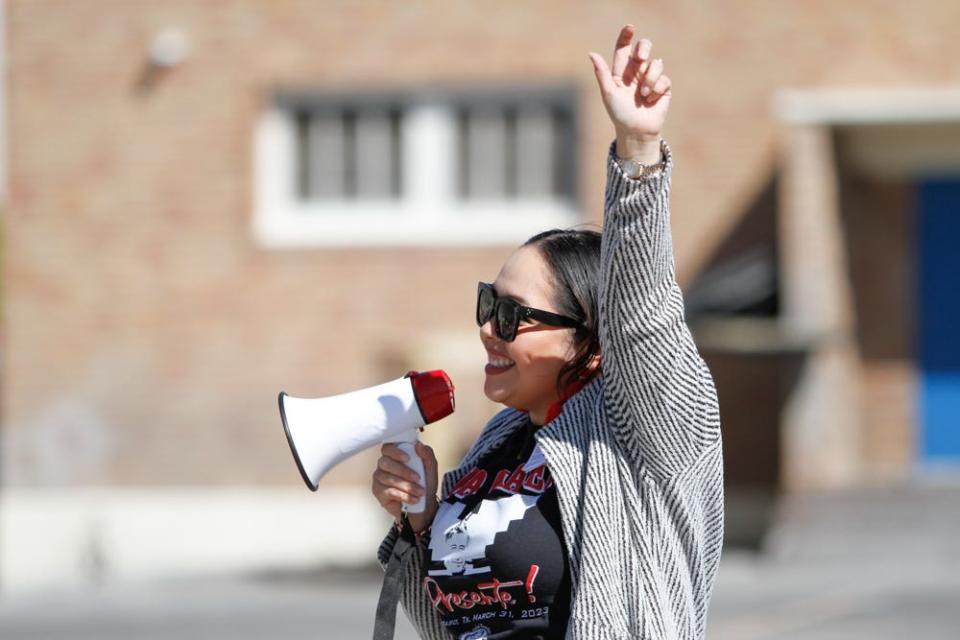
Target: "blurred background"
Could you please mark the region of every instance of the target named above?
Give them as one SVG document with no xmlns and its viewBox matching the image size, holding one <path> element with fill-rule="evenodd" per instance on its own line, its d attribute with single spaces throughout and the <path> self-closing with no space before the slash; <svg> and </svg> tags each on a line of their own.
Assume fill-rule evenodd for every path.
<svg viewBox="0 0 960 640">
<path fill-rule="evenodd" d="M 473 319 L 476 280 L 492 280 L 512 249 L 539 229 L 601 223 L 606 155 L 613 132 L 600 101 L 587 51 L 611 57 L 614 38 L 625 21 L 652 40 L 675 86 L 666 137 L 675 154 L 672 208 L 675 257 L 691 328 L 714 375 L 720 399 L 727 479 L 727 544 L 710 614 L 711 638 L 960 638 L 960 416 L 960 63 L 960 4 L 941 0 L 816 2 L 710 1 L 411 2 L 236 0 L 4 0 L 1 13 L 0 168 L 2 279 L 0 339 L 0 636 L 7 638 L 346 638 L 370 636 L 380 577 L 374 551 L 391 522 L 369 493 L 375 449 L 340 465 L 312 495 L 299 477 L 281 428 L 276 395 L 327 396 L 392 380 L 412 369 L 446 368 L 457 386 L 457 413 L 422 436 L 437 450 L 442 470 L 452 468 L 496 409 L 481 393 L 485 359 Z M 415 637 L 401 614 L 399 637 Z"/>
</svg>

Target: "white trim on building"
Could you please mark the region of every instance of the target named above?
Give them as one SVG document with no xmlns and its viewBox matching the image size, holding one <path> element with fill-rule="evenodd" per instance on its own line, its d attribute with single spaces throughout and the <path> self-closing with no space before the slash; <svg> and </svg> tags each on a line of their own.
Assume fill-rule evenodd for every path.
<svg viewBox="0 0 960 640">
<path fill-rule="evenodd" d="M 262 113 L 256 127 L 254 146 L 255 208 L 253 228 L 256 239 L 261 246 L 273 249 L 351 246 L 447 246 L 516 245 L 536 233 L 552 227 L 568 227 L 584 221 L 571 199 L 560 197 L 520 197 L 508 199 L 456 199 L 452 137 L 456 134 L 453 113 L 441 105 L 423 103 L 409 106 L 402 128 L 402 185 L 400 198 L 349 200 L 305 200 L 298 197 L 296 183 L 296 124 L 292 112 L 273 106 Z"/>
<path fill-rule="evenodd" d="M 960 88 L 955 87 L 899 88 L 783 89 L 774 95 L 774 113 L 781 122 L 787 125 L 846 125 L 863 124 L 951 122 L 960 120 Z"/>
</svg>

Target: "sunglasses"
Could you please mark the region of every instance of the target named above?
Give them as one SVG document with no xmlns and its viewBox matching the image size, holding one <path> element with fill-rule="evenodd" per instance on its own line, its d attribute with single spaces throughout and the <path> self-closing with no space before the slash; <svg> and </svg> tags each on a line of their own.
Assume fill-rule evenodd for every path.
<svg viewBox="0 0 960 640">
<path fill-rule="evenodd" d="M 521 321 L 533 319 L 550 326 L 580 328 L 581 323 L 569 317 L 521 305 L 511 298 L 499 298 L 492 284 L 479 282 L 476 313 L 477 324 L 481 327 L 493 317 L 493 325 L 495 334 L 506 342 L 511 342 L 515 339 L 518 327 Z"/>
</svg>

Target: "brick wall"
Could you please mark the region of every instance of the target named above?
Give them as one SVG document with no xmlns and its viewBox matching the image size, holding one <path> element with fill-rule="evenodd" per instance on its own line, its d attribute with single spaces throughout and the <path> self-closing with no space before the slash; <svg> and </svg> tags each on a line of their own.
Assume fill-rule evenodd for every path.
<svg viewBox="0 0 960 640">
<path fill-rule="evenodd" d="M 495 408 L 481 396 L 482 352 L 471 320 L 475 280 L 493 277 L 512 248 L 267 251 L 252 241 L 252 126 L 269 90 L 277 86 L 363 88 L 571 81 L 581 88 L 581 206 L 586 220 L 600 221 L 605 146 L 613 135 L 597 96 L 586 52 L 594 48 L 608 57 L 617 26 L 628 19 L 652 37 L 674 80 L 677 93 L 667 134 L 677 154 L 673 223 L 680 280 L 687 283 L 772 175 L 777 130 L 769 99 L 780 86 L 937 85 L 960 77 L 960 44 L 952 34 L 929 26 L 960 23 L 960 7 L 931 0 L 917 4 L 853 3 L 658 2 L 643 8 L 634 3 L 528 2 L 463 3 L 297 2 L 8 1 L 10 202 L 6 218 L 3 481 L 7 486 L 299 483 L 280 431 L 274 396 L 282 388 L 301 395 L 328 395 L 390 378 L 396 365 L 450 368 L 461 394 L 454 436 L 442 439 L 450 462 Z M 177 25 L 189 34 L 193 48 L 186 62 L 165 76 L 146 77 L 146 48 L 157 29 Z M 366 456 L 335 472 L 331 482 L 362 482 L 373 458 Z"/>
</svg>

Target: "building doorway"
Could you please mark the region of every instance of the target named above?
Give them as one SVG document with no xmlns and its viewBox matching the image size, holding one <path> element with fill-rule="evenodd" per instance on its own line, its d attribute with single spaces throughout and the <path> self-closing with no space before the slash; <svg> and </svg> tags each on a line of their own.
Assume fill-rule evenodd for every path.
<svg viewBox="0 0 960 640">
<path fill-rule="evenodd" d="M 960 469 L 960 245 L 960 178 L 922 179 L 918 185 L 917 221 L 918 225 L 918 346 L 918 450 L 921 467 L 951 467 Z"/>
</svg>

